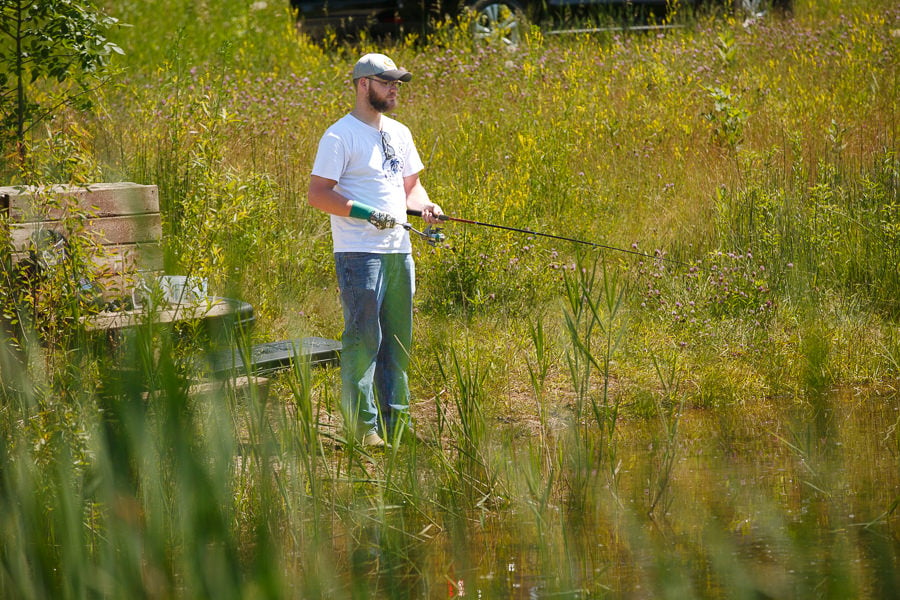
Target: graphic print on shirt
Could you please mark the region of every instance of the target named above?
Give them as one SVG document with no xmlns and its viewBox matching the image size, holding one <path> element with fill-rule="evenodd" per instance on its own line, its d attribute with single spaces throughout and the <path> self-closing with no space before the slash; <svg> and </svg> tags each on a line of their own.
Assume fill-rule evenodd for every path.
<svg viewBox="0 0 900 600">
<path fill-rule="evenodd" d="M 401 157 L 391 143 L 391 138 L 387 131 L 380 131 L 383 157 L 383 170 L 388 178 L 392 178 L 401 174 L 403 169 L 403 162 Z"/>
</svg>

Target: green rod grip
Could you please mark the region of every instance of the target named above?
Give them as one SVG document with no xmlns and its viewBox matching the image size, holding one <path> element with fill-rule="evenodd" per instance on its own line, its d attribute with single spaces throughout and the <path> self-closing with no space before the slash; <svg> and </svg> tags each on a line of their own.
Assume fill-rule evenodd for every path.
<svg viewBox="0 0 900 600">
<path fill-rule="evenodd" d="M 373 213 L 376 212 L 374 208 L 365 204 L 356 201 L 352 201 L 349 216 L 353 218 L 365 220 L 369 220 Z"/>
</svg>

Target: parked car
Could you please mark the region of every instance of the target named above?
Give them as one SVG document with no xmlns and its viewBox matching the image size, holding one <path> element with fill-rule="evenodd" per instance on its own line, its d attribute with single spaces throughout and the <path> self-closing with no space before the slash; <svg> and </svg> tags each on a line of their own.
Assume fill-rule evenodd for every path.
<svg viewBox="0 0 900 600">
<path fill-rule="evenodd" d="M 406 33 L 427 33 L 431 23 L 445 17 L 455 17 L 468 10 L 471 14 L 471 31 L 474 39 L 490 39 L 516 45 L 528 22 L 537 23 L 551 31 L 569 28 L 583 28 L 585 23 L 642 26 L 648 23 L 659 22 L 671 0 L 567 0 L 290 0 L 302 30 L 316 39 L 330 30 L 343 38 L 365 31 L 374 36 L 394 36 Z M 790 10 L 792 0 L 682 0 L 681 5 L 717 4 L 731 7 L 748 15 L 761 15 L 771 8 Z"/>
</svg>

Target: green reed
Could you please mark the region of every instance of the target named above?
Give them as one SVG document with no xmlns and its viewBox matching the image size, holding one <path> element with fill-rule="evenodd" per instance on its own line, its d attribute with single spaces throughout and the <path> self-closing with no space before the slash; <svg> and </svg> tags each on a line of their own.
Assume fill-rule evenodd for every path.
<svg viewBox="0 0 900 600">
<path fill-rule="evenodd" d="M 477 359 L 478 354 L 467 350 L 462 354 L 452 345 L 449 352 L 449 364 L 446 368 L 440 360 L 438 367 L 451 395 L 452 402 L 449 406 L 440 402 L 438 406 L 440 427 L 438 433 L 446 426 L 451 446 L 449 456 L 442 454 L 440 461 L 448 476 L 453 478 L 455 485 L 450 487 L 454 497 L 454 505 L 471 508 L 493 502 L 497 489 L 497 475 L 492 462 L 494 458 L 488 428 L 488 401 L 485 383 L 489 373 L 486 363 Z"/>
<path fill-rule="evenodd" d="M 589 397 L 584 401 L 582 435 L 560 435 L 550 450 L 547 440 L 521 438 L 514 430 L 491 432 L 498 407 L 487 400 L 488 361 L 474 349 L 447 348 L 442 384 L 451 400 L 442 410 L 443 432 L 439 448 L 400 446 L 382 456 L 367 457 L 354 448 L 335 448 L 321 419 L 332 407 L 328 372 L 315 374 L 302 364 L 272 380 L 268 393 L 253 386 L 241 393 L 224 382 L 204 392 L 193 391 L 189 364 L 173 332 L 152 326 L 108 357 L 99 349 L 82 357 L 83 364 L 100 363 L 100 391 L 93 395 L 85 387 L 91 370 L 71 384 L 72 420 L 65 430 L 50 422 L 23 430 L 11 426 L 20 420 L 33 423 L 48 407 L 47 387 L 23 380 L 38 396 L 30 402 L 3 379 L 8 393 L 20 401 L 7 405 L 3 461 L 3 589 L 28 597 L 114 596 L 125 591 L 138 595 L 253 597 L 265 590 L 276 597 L 300 588 L 308 595 L 364 597 L 438 595 L 447 585 L 429 561 L 446 561 L 439 549 L 444 543 L 468 588 L 506 596 L 529 584 L 542 593 L 601 595 L 641 587 L 687 593 L 698 580 L 711 582 L 700 589 L 714 597 L 726 590 L 778 590 L 782 583 L 761 581 L 752 552 L 747 556 L 742 539 L 785 553 L 798 572 L 798 589 L 811 589 L 822 581 L 835 594 L 863 588 L 848 566 L 857 546 L 840 532 L 829 539 L 818 529 L 823 520 L 842 519 L 834 445 L 827 453 L 815 450 L 846 427 L 837 420 L 800 446 L 783 430 L 776 433 L 788 451 L 785 469 L 800 481 L 800 499 L 771 507 L 766 481 L 732 503 L 715 492 L 720 471 L 731 482 L 744 475 L 707 458 L 711 471 L 686 472 L 680 459 L 693 454 L 684 443 L 704 430 L 685 418 L 675 355 L 656 353 L 646 359 L 659 377 L 655 420 L 596 422 Z M 596 377 L 587 392 L 602 400 L 604 351 L 615 348 L 609 363 L 628 354 L 607 337 L 622 316 L 614 312 L 621 290 L 600 268 L 593 279 L 581 270 L 581 290 L 598 309 L 581 315 L 602 322 L 592 326 L 590 365 Z M 892 552 L 881 540 L 892 510 L 886 501 L 880 510 L 858 506 L 869 519 L 865 545 L 875 561 Z M 810 385 L 818 386 L 823 356 L 811 334 L 808 351 Z M 502 578 L 481 580 L 479 555 L 496 556 Z M 747 519 L 763 529 L 737 534 L 728 524 Z M 649 455 L 632 446 L 634 436 L 659 444 Z M 818 564 L 811 548 L 824 545 L 833 554 L 829 562 Z M 739 435 L 741 421 L 755 418 L 742 415 L 718 434 Z M 582 353 L 589 343 L 582 338 L 573 342 L 564 329 L 561 339 Z M 703 544 L 696 546 L 692 523 L 702 523 Z M 808 518 L 790 517 L 804 506 L 814 507 Z M 890 570 L 872 585 L 889 586 Z M 740 457 L 745 451 L 740 443 L 730 446 Z M 628 555 L 630 567 L 614 566 Z M 751 448 L 744 461 L 761 456 Z"/>
<path fill-rule="evenodd" d="M 649 473 L 649 483 L 651 490 L 648 508 L 648 513 L 653 514 L 659 508 L 660 512 L 665 513 L 671 500 L 669 497 L 671 480 L 678 451 L 678 442 L 680 414 L 685 406 L 685 400 L 678 387 L 677 356 L 670 359 L 668 365 L 651 350 L 651 360 L 659 379 L 661 391 L 655 396 L 656 414 L 659 424 L 659 432 L 654 438 L 654 447 L 651 453 L 654 468 Z"/>
</svg>

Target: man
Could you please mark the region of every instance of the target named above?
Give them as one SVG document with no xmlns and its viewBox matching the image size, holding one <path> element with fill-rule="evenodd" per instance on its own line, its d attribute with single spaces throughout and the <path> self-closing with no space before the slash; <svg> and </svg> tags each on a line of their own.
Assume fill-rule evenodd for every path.
<svg viewBox="0 0 900 600">
<path fill-rule="evenodd" d="M 333 124 L 321 138 L 311 176 L 308 195 L 310 205 L 330 214 L 336 272 L 341 295 L 345 325 L 341 352 L 342 404 L 349 431 L 364 447 L 385 448 L 386 440 L 399 441 L 400 435 L 410 434 L 408 368 L 412 333 L 412 297 L 416 287 L 409 232 L 396 224 L 405 222 L 407 209 L 420 211 L 426 223 L 438 224 L 442 209 L 431 201 L 417 174 L 424 168 L 407 127 L 385 115 L 396 107 L 400 85 L 410 81 L 413 75 L 382 54 L 366 54 L 354 66 L 352 76 L 356 96 L 353 110 Z"/>
</svg>

